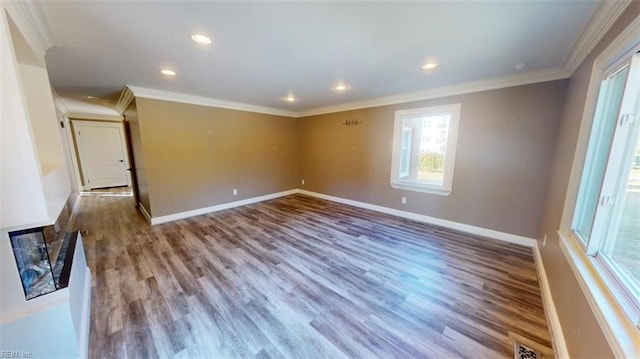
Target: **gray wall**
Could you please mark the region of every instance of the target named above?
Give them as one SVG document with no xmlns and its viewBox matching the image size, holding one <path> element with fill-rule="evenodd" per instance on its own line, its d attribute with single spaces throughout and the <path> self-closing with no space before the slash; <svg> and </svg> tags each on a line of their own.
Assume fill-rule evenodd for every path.
<svg viewBox="0 0 640 359">
<path fill-rule="evenodd" d="M 299 120 L 299 161 L 300 179 L 304 179 L 306 184 L 300 188 L 316 192 L 403 210 L 462 223 L 535 238 L 538 234 L 556 135 L 563 109 L 566 81 L 549 82 L 475 93 L 423 101 L 308 117 Z M 396 110 L 448 104 L 462 103 L 461 115 L 452 192 L 450 197 L 395 189 L 389 185 L 394 116 Z M 360 126 L 343 126 L 342 121 L 356 119 L 363 121 Z M 401 204 L 402 195 L 408 198 L 406 206 Z"/>
<path fill-rule="evenodd" d="M 143 152 L 152 216 L 158 217 L 263 195 L 289 190 L 296 188 L 297 160 L 297 120 L 293 118 L 141 98 L 136 98 Z M 231 195 L 233 188 L 238 190 L 238 196 Z"/>
<path fill-rule="evenodd" d="M 552 169 L 540 233 L 540 237 L 549 235 L 546 247 L 542 248 L 542 257 L 548 277 L 553 297 L 559 316 L 569 351 L 572 357 L 581 358 L 609 358 L 613 355 L 568 263 L 561 252 L 556 232 L 559 228 L 571 167 L 576 146 L 589 83 L 594 60 L 633 19 L 640 15 L 640 2 L 633 2 L 627 9 L 574 73 L 570 79 L 565 107 L 552 164 Z"/>
</svg>

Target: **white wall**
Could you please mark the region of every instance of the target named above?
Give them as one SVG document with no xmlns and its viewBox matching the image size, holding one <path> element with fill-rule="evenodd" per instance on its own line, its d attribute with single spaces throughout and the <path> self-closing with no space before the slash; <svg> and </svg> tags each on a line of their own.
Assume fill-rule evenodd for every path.
<svg viewBox="0 0 640 359">
<path fill-rule="evenodd" d="M 40 166 L 37 160 L 36 150 L 33 145 L 18 78 L 17 63 L 13 50 L 8 21 L 4 10 L 0 15 L 0 50 L 2 74 L 0 99 L 1 117 L 1 153 L 0 194 L 1 198 L 0 221 L 0 228 L 14 227 L 26 223 L 33 223 L 45 221 L 48 217 L 44 196 L 40 181 Z"/>
</svg>

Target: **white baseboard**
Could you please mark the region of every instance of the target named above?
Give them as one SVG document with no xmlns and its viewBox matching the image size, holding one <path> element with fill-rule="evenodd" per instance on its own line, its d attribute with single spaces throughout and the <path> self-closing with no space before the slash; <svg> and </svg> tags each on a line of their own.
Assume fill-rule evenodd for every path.
<svg viewBox="0 0 640 359">
<path fill-rule="evenodd" d="M 539 248 L 537 241 L 536 244 L 533 248 L 533 252 L 535 264 L 538 276 L 543 304 L 548 325 L 550 327 L 555 358 L 560 359 L 569 358 L 569 355 L 562 329 L 555 305 L 551 293 L 551 291 Z"/>
<path fill-rule="evenodd" d="M 153 225 L 153 220 L 151 216 L 147 210 L 142 203 L 138 202 L 138 207 L 140 211 L 143 215 L 149 224 Z"/>
<path fill-rule="evenodd" d="M 73 208 L 71 209 L 71 213 L 70 218 L 74 218 L 76 215 L 79 209 L 80 196 L 79 193 L 75 193 L 75 197 Z M 74 192 L 72 192 L 69 197 L 69 198 L 74 195 Z"/>
<path fill-rule="evenodd" d="M 269 194 L 237 201 L 225 203 L 218 205 L 182 212 L 164 216 L 156 217 L 148 216 L 148 212 L 145 216 L 151 225 L 159 224 L 177 220 L 195 216 L 232 208 L 269 200 L 298 193 L 297 189 Z M 146 210 L 142 210 L 143 214 L 145 214 Z"/>
<path fill-rule="evenodd" d="M 309 191 L 300 189 L 295 189 L 286 191 L 279 192 L 232 202 L 225 203 L 218 205 L 196 209 L 158 217 L 152 217 L 144 206 L 140 202 L 138 205 L 143 215 L 151 225 L 160 224 L 204 214 L 255 203 L 286 196 L 298 193 L 335 202 L 341 203 L 396 216 L 456 230 L 467 233 L 499 240 L 506 242 L 533 248 L 537 242 L 535 239 L 485 228 L 470 225 L 415 213 L 372 204 Z"/>
<path fill-rule="evenodd" d="M 530 238 L 489 229 L 437 218 L 406 211 L 399 210 L 387 207 L 347 199 L 318 193 L 304 190 L 298 190 L 298 193 L 327 200 L 388 214 L 430 224 L 452 229 L 463 232 L 499 240 L 532 248 L 536 245 L 537 240 Z"/>
</svg>

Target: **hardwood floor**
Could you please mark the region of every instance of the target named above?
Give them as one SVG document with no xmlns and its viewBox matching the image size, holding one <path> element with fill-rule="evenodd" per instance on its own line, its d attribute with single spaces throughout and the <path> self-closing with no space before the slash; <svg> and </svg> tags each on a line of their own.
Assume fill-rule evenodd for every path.
<svg viewBox="0 0 640 359">
<path fill-rule="evenodd" d="M 396 358 L 513 357 L 513 337 L 520 337 L 551 356 L 551 345 L 530 249 L 458 233 L 393 217 L 300 195 L 292 196 L 152 227 L 136 211 L 131 197 L 83 196 L 75 226 L 86 232 L 83 237 L 93 278 L 90 349 L 90 358 L 317 358 Z"/>
</svg>

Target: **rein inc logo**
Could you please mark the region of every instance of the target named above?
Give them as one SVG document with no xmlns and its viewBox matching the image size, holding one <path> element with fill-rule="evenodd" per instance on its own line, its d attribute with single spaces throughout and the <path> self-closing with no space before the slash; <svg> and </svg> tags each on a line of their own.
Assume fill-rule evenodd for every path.
<svg viewBox="0 0 640 359">
<path fill-rule="evenodd" d="M 0 351 L 0 358 L 33 358 L 33 353 L 31 352 L 26 351 L 8 350 L 4 350 Z"/>
</svg>

